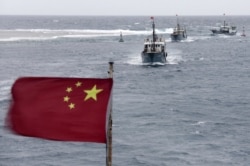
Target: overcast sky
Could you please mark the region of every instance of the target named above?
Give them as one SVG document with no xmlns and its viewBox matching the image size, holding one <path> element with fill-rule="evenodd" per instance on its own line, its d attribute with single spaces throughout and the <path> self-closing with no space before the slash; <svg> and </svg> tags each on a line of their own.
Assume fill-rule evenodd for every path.
<svg viewBox="0 0 250 166">
<path fill-rule="evenodd" d="M 0 0 L 0 15 L 138 15 L 171 15 L 176 15 L 174 14 L 183 15 L 223 15 L 224 12 L 228 15 L 250 15 L 250 0 Z"/>
</svg>

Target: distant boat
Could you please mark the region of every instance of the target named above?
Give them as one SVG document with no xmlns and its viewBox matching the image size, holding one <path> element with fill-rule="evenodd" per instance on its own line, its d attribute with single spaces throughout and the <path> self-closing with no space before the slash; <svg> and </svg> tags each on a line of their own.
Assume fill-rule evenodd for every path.
<svg viewBox="0 0 250 166">
<path fill-rule="evenodd" d="M 122 37 L 122 32 L 120 32 L 120 37 L 119 42 L 124 42 L 123 35 Z"/>
<path fill-rule="evenodd" d="M 177 27 L 174 28 L 173 33 L 170 34 L 171 40 L 174 41 L 179 41 L 187 39 L 186 29 L 181 27 L 179 23 L 178 17 L 176 14 L 177 18 Z"/>
<path fill-rule="evenodd" d="M 231 35 L 235 35 L 237 32 L 237 28 L 238 27 L 234 26 L 229 25 L 224 19 L 224 21 L 223 25 L 219 25 L 215 27 L 211 28 L 212 33 L 215 34 L 220 34 Z M 225 17 L 225 14 L 224 15 Z"/>
<path fill-rule="evenodd" d="M 155 32 L 155 26 L 154 19 L 155 18 L 151 17 L 152 21 L 152 26 L 153 30 L 152 39 L 147 38 L 144 42 L 144 47 L 142 52 L 141 53 L 142 63 L 145 65 L 162 65 L 166 64 L 166 62 L 167 52 L 165 51 L 166 47 L 166 43 L 164 38 L 158 38 L 158 37 Z"/>
<path fill-rule="evenodd" d="M 245 30 L 244 26 L 243 28 L 241 36 L 243 37 L 246 37 Z"/>
</svg>

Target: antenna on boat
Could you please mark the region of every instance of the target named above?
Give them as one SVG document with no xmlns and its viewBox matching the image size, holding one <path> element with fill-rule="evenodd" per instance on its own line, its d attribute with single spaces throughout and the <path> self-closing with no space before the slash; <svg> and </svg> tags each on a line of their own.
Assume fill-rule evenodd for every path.
<svg viewBox="0 0 250 166">
<path fill-rule="evenodd" d="M 223 14 L 224 18 L 224 28 L 226 26 L 225 15 L 225 13 Z"/>
<path fill-rule="evenodd" d="M 180 29 L 179 21 L 178 16 L 178 14 L 176 14 L 177 22 L 177 29 Z"/>
<path fill-rule="evenodd" d="M 154 17 L 151 17 L 152 22 L 153 34 L 153 42 L 157 41 L 156 40 L 155 29 Z"/>
</svg>

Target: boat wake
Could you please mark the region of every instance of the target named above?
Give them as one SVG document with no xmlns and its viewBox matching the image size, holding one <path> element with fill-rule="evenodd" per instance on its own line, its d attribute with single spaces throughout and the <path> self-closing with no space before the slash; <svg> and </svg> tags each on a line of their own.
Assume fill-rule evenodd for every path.
<svg viewBox="0 0 250 166">
<path fill-rule="evenodd" d="M 159 66 L 163 66 L 167 63 L 154 62 L 152 63 L 144 63 L 141 65 L 146 66 L 154 66 L 152 67 L 156 66 L 155 67 Z"/>
<path fill-rule="evenodd" d="M 203 40 L 207 40 L 212 38 L 212 36 L 188 36 L 187 39 L 179 41 L 172 41 L 170 37 L 166 39 L 166 42 L 169 43 L 187 43 Z"/>
<path fill-rule="evenodd" d="M 142 59 L 138 56 L 139 54 L 138 52 L 138 55 L 133 55 L 128 57 L 128 62 L 127 60 L 126 64 L 135 65 L 142 65 L 141 60 Z"/>
<path fill-rule="evenodd" d="M 181 63 L 182 61 L 183 63 L 183 60 L 181 56 L 173 55 L 169 55 L 171 56 L 168 56 L 167 60 L 167 64 L 176 65 Z"/>
<path fill-rule="evenodd" d="M 182 57 L 179 55 L 170 55 L 167 57 L 167 61 L 166 64 L 160 63 L 142 63 L 140 57 L 139 58 L 137 57 L 132 58 L 128 61 L 125 63 L 132 65 L 150 66 L 163 66 L 167 64 L 168 66 L 168 64 L 171 65 L 177 65 L 184 61 Z"/>
<path fill-rule="evenodd" d="M 179 64 L 184 61 L 184 60 L 181 55 L 182 55 L 182 52 L 179 50 L 170 50 L 168 53 L 167 60 L 167 64 L 175 65 Z"/>
<path fill-rule="evenodd" d="M 177 65 L 185 61 L 182 57 L 182 52 L 179 50 L 170 50 L 168 53 L 168 55 L 166 59 L 168 61 L 164 64 L 165 63 L 142 63 L 141 61 L 141 57 L 136 54 L 127 55 L 129 56 L 125 59 L 129 59 L 124 63 L 131 65 L 135 65 L 148 66 L 163 66 L 167 64 L 168 65 Z"/>
<path fill-rule="evenodd" d="M 51 40 L 61 38 L 87 38 L 106 37 L 110 37 L 119 36 L 122 31 L 123 36 L 132 35 L 150 35 L 152 31 L 146 30 L 139 30 L 119 29 L 108 30 L 88 29 L 19 29 L 9 30 L 1 29 L 0 32 L 0 41 L 4 42 L 5 41 L 10 41 L 31 40 Z M 158 34 L 165 34 L 169 33 L 170 29 L 157 29 Z"/>
<path fill-rule="evenodd" d="M 156 62 L 152 63 L 142 63 L 141 61 L 141 57 L 137 55 L 132 55 L 128 57 L 128 61 L 124 62 L 127 64 L 132 65 L 149 66 L 163 66 L 167 64 L 163 63 Z"/>
</svg>

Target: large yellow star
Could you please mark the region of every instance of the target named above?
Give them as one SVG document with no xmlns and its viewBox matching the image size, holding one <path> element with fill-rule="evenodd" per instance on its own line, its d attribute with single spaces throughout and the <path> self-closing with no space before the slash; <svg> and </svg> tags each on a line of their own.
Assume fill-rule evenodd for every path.
<svg viewBox="0 0 250 166">
<path fill-rule="evenodd" d="M 102 89 L 96 89 L 96 85 L 94 85 L 94 87 L 90 90 L 84 90 L 85 93 L 87 93 L 87 95 L 84 100 L 85 101 L 89 99 L 89 98 L 93 98 L 96 102 L 97 100 L 97 94 L 101 92 L 102 91 L 104 90 Z"/>
</svg>

